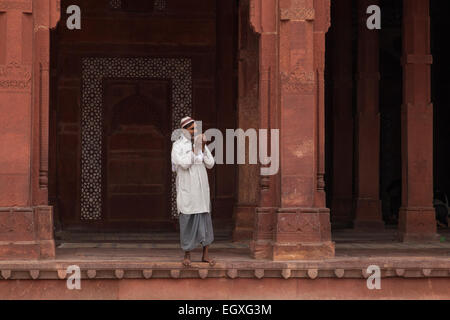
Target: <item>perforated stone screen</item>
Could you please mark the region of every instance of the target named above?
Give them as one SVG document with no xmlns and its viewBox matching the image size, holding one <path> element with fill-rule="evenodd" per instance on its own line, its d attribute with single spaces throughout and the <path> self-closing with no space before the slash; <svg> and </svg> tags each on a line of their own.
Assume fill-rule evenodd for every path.
<svg viewBox="0 0 450 320">
<path fill-rule="evenodd" d="M 103 89 L 102 84 L 103 78 L 147 78 L 170 79 L 172 84 L 171 92 L 172 124 L 172 130 L 178 128 L 181 118 L 192 113 L 192 64 L 190 59 L 186 58 L 83 58 L 82 65 L 82 95 L 81 128 L 81 220 L 100 220 L 102 216 L 102 144 L 103 140 L 102 133 L 102 120 L 103 116 L 102 105 Z M 171 214 L 173 218 L 177 217 L 175 176 L 172 172 L 171 183 Z"/>
</svg>

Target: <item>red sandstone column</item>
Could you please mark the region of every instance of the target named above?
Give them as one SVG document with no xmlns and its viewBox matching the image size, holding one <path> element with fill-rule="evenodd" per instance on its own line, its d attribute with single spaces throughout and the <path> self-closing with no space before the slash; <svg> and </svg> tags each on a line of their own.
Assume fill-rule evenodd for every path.
<svg viewBox="0 0 450 320">
<path fill-rule="evenodd" d="M 50 1 L 33 1 L 29 0 L 15 1 L 0 0 L 0 39 L 5 40 L 0 42 L 0 114 L 6 115 L 0 118 L 0 240 L 0 259 L 30 259 L 54 257 L 53 224 L 51 207 L 48 206 L 45 175 L 47 171 L 48 139 L 48 95 L 49 27 L 55 25 L 59 11 L 56 0 Z"/>
<path fill-rule="evenodd" d="M 431 102 L 431 82 L 430 78 L 432 59 L 430 51 L 430 31 L 429 0 L 410 0 L 404 1 L 403 20 L 403 91 L 402 124 L 402 205 L 399 216 L 399 229 L 402 241 L 436 239 L 436 227 L 435 214 L 433 206 L 433 106 Z"/>
<path fill-rule="evenodd" d="M 340 0 L 335 2 L 333 6 L 334 10 L 332 27 L 331 50 L 332 59 L 331 64 L 332 90 L 333 144 L 333 171 L 332 186 L 331 217 L 333 224 L 344 226 L 348 226 L 352 224 L 353 194 L 353 97 L 352 91 L 353 85 L 352 32 L 352 0 Z"/>
<path fill-rule="evenodd" d="M 258 214 L 252 251 L 255 258 L 269 258 L 275 260 L 320 259 L 334 256 L 334 244 L 331 240 L 331 234 L 329 210 L 325 206 L 324 177 L 324 80 L 325 34 L 329 26 L 329 0 L 288 0 L 276 2 L 263 0 L 262 17 L 270 18 L 270 27 L 261 34 L 261 65 L 264 66 L 265 59 L 270 62 L 265 70 L 260 68 L 261 76 L 260 91 L 268 96 L 269 106 L 265 105 L 264 100 L 260 100 L 261 119 L 265 119 L 265 114 L 269 114 L 270 128 L 275 128 L 279 122 L 280 136 L 281 167 L 279 174 L 279 185 L 272 177 L 263 179 L 260 204 L 267 204 L 265 211 Z M 275 210 L 267 207 L 278 203 L 279 207 Z M 275 188 L 279 191 L 279 195 L 270 192 Z M 263 240 L 267 245 L 263 251 Z"/>
<path fill-rule="evenodd" d="M 382 229 L 384 225 L 381 210 L 381 202 L 379 198 L 379 181 L 380 125 L 379 102 L 379 31 L 367 29 L 367 8 L 371 5 L 377 5 L 380 0 L 357 0 L 358 10 L 358 46 L 357 69 L 357 112 L 355 122 L 356 127 L 355 164 L 355 216 L 354 225 L 355 229 Z"/>
</svg>

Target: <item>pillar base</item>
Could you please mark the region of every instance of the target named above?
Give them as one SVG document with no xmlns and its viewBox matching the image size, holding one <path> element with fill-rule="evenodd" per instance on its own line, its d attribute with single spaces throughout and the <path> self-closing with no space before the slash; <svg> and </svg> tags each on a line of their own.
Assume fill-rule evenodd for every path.
<svg viewBox="0 0 450 320">
<path fill-rule="evenodd" d="M 273 247 L 272 260 L 276 261 L 295 260 L 312 260 L 332 258 L 335 256 L 335 246 L 334 242 L 329 242 L 319 243 L 315 243 L 307 244 L 309 243 L 287 244 L 279 244 L 275 243 Z"/>
<path fill-rule="evenodd" d="M 52 207 L 44 206 L 29 208 L 19 208 L 15 207 L 7 208 L 0 208 L 0 260 L 24 260 L 51 259 L 55 257 L 55 244 L 53 236 L 53 214 Z"/>
<path fill-rule="evenodd" d="M 250 247 L 252 253 L 252 257 L 256 259 L 270 259 L 275 261 L 298 260 L 309 260 L 326 259 L 334 257 L 335 251 L 335 246 L 331 239 L 331 231 L 329 209 L 323 208 L 281 208 L 273 210 L 257 211 L 255 223 L 255 235 Z"/>
<path fill-rule="evenodd" d="M 380 200 L 366 199 L 355 199 L 355 219 L 353 223 L 354 229 L 357 231 L 383 231 L 385 226 L 382 216 L 381 202 Z"/>
<path fill-rule="evenodd" d="M 399 213 L 399 240 L 403 242 L 412 242 L 435 241 L 439 239 L 437 232 L 435 213 L 434 207 L 424 208 L 407 208 L 401 207 Z"/>
<path fill-rule="evenodd" d="M 232 236 L 232 241 L 236 242 L 243 241 L 250 241 L 253 237 L 253 232 L 255 215 L 255 211 L 256 207 L 254 206 L 236 206 L 234 209 L 234 226 Z"/>
</svg>

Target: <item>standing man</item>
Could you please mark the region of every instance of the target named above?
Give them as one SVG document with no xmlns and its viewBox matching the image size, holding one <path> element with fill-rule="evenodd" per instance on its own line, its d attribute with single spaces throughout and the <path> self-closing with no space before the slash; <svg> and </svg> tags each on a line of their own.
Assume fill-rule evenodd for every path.
<svg viewBox="0 0 450 320">
<path fill-rule="evenodd" d="M 213 266 L 216 262 L 208 257 L 208 246 L 212 243 L 214 239 L 211 216 L 210 192 L 206 168 L 211 169 L 214 165 L 214 159 L 210 151 L 206 145 L 206 137 L 202 134 L 197 135 L 196 124 L 194 120 L 190 117 L 184 117 L 180 123 L 182 133 L 178 139 L 173 143 L 171 157 L 173 170 L 176 174 L 177 206 L 179 215 L 180 235 L 180 239 L 181 247 L 185 254 L 183 262 L 183 266 L 190 266 L 191 262 L 190 251 L 201 244 L 203 248 L 202 262 L 206 262 Z"/>
</svg>

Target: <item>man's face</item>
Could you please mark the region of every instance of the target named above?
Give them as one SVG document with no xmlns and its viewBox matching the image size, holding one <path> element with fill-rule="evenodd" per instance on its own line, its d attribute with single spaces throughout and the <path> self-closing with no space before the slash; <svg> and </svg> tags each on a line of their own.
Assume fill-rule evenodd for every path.
<svg viewBox="0 0 450 320">
<path fill-rule="evenodd" d="M 195 122 L 193 122 L 190 126 L 185 129 L 190 133 L 191 137 L 193 137 L 195 132 L 196 126 Z"/>
</svg>

